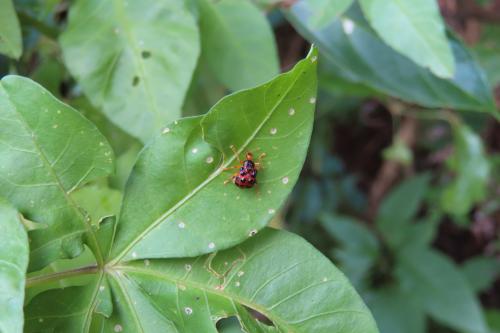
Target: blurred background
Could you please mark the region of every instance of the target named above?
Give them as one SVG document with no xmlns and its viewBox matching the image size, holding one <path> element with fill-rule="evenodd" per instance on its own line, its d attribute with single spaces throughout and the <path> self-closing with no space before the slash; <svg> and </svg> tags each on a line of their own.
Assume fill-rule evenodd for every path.
<svg viewBox="0 0 500 333">
<path fill-rule="evenodd" d="M 179 112 L 184 116 L 203 114 L 222 97 L 234 91 L 261 83 L 278 73 L 288 70 L 305 55 L 312 42 L 320 49 L 319 90 L 316 120 L 306 165 L 290 199 L 271 225 L 290 230 L 304 237 L 333 261 L 346 274 L 372 310 L 382 333 L 500 332 L 500 126 L 497 106 L 500 100 L 500 0 L 448 0 L 402 1 L 411 12 L 396 11 L 389 0 L 386 9 L 379 1 L 277 0 L 204 1 L 213 7 L 198 7 L 195 1 L 186 0 L 187 6 L 198 23 L 201 35 L 201 52 Z M 24 52 L 16 59 L 0 55 L 0 77 L 9 73 L 29 76 L 90 118 L 110 140 L 117 156 L 117 174 L 111 178 L 85 187 L 76 194 L 80 201 L 100 214 L 116 212 L 125 181 L 142 143 L 119 122 L 109 120 L 107 109 L 77 81 L 79 57 L 67 58 L 73 46 L 64 36 L 73 2 L 56 0 L 15 0 L 14 5 L 22 30 Z M 239 332 L 238 326 L 229 321 L 222 323 L 221 332 Z M 218 13 L 228 29 L 213 20 L 213 13 Z M 231 53 L 240 47 L 245 55 L 242 60 Z"/>
</svg>

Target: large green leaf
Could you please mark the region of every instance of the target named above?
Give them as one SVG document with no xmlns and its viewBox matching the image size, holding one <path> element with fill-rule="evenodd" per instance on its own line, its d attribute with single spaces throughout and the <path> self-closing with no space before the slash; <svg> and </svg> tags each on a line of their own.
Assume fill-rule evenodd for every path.
<svg viewBox="0 0 500 333">
<path fill-rule="evenodd" d="M 249 1 L 219 0 L 200 0 L 200 26 L 202 39 L 203 55 L 216 77 L 231 90 L 239 90 L 261 84 L 270 79 L 279 73 L 279 67 L 276 47 L 272 30 L 269 23 L 256 6 Z"/>
<path fill-rule="evenodd" d="M 346 79 L 371 87 L 381 92 L 427 107 L 445 107 L 463 110 L 471 110 L 496 112 L 489 86 L 482 71 L 462 44 L 452 36 L 449 41 L 455 58 L 456 68 L 453 79 L 445 79 L 435 76 L 428 70 L 417 65 L 406 57 L 393 50 L 380 39 L 363 18 L 358 8 L 354 7 L 339 20 L 332 20 L 329 25 L 321 29 L 315 28 L 310 25 L 309 5 L 305 1 L 296 3 L 286 14 L 288 19 L 301 34 L 318 46 L 323 55 L 322 61 L 327 63 L 329 68 Z"/>
<path fill-rule="evenodd" d="M 142 260 L 107 268 L 105 274 L 99 273 L 89 286 L 49 291 L 36 297 L 27 308 L 27 332 L 38 332 L 44 328 L 52 332 L 217 332 L 215 325 L 219 319 L 230 316 L 238 316 L 248 332 L 377 333 L 377 329 L 371 315 L 345 277 L 321 254 L 299 237 L 283 231 L 267 229 L 235 248 L 198 258 Z M 261 313 L 273 322 L 274 327 L 267 327 L 254 319 L 248 309 Z"/>
<path fill-rule="evenodd" d="M 419 301 L 427 313 L 436 320 L 460 331 L 479 333 L 487 332 L 485 322 L 481 310 L 480 305 L 467 281 L 454 264 L 446 256 L 429 249 L 409 246 L 398 252 L 398 265 L 396 273 L 402 284 L 410 295 L 411 299 Z"/>
<path fill-rule="evenodd" d="M 66 64 L 94 105 L 100 107 L 113 122 L 132 135 L 145 141 L 164 124 L 180 116 L 182 104 L 199 54 L 199 36 L 195 20 L 185 6 L 184 1 L 170 0 L 157 1 L 153 0 L 135 1 L 115 0 L 111 1 L 87 0 L 79 0 L 71 8 L 68 27 L 60 39 Z"/>
<path fill-rule="evenodd" d="M 464 124 L 458 122 L 453 124 L 453 137 L 455 150 L 452 156 L 448 160 L 448 166 L 451 171 L 455 173 L 455 178 L 444 189 L 442 193 L 441 202 L 444 211 L 452 215 L 459 216 L 463 216 L 467 214 L 475 203 L 479 202 L 486 196 L 490 170 L 490 164 L 485 154 L 483 145 L 480 137 Z"/>
<path fill-rule="evenodd" d="M 438 5 L 435 0 L 421 0 L 417 2 L 410 0 L 361 0 L 360 5 L 368 20 L 384 41 L 396 50 L 423 67 L 427 67 L 439 77 L 453 77 L 454 71 L 454 59 L 446 36 L 445 27 L 440 14 Z"/>
<path fill-rule="evenodd" d="M 263 85 L 228 96 L 215 105 L 204 117 L 188 118 L 172 124 L 165 128 L 162 134 L 143 150 L 131 175 L 126 188 L 112 256 L 117 260 L 121 259 L 178 257 L 193 256 L 218 250 L 237 244 L 264 227 L 280 207 L 296 182 L 306 155 L 313 122 L 316 97 L 316 50 L 312 49 L 307 58 L 301 61 L 290 71 Z M 259 172 L 257 187 L 250 189 L 241 189 L 232 184 L 223 185 L 233 172 L 223 172 L 224 168 L 238 164 L 230 146 L 236 147 L 241 158 L 246 151 L 253 151 L 257 157 L 262 151 L 268 154 L 262 161 L 265 168 Z"/>
<path fill-rule="evenodd" d="M 29 258 L 28 237 L 20 220 L 18 212 L 9 204 L 0 197 L 0 300 L 0 332 L 5 333 L 19 333 L 23 332 L 23 306 L 24 298 L 25 276 Z"/>
<path fill-rule="evenodd" d="M 113 153 L 105 138 L 98 132 L 95 126 L 73 109 L 59 101 L 39 85 L 28 79 L 16 76 L 6 76 L 0 82 L 0 166 L 0 194 L 9 199 L 21 213 L 31 220 L 42 224 L 46 228 L 30 231 L 31 247 L 30 269 L 40 268 L 59 257 L 73 257 L 82 251 L 81 236 L 86 232 L 92 234 L 88 217 L 74 202 L 70 194 L 88 181 L 108 175 L 113 170 Z M 90 245 L 94 251 L 99 251 L 95 240 L 91 240 Z"/>
<path fill-rule="evenodd" d="M 17 16 L 13 5 L 12 0 L 4 0 L 0 2 L 0 54 L 4 54 L 15 59 L 19 58 L 22 52 L 22 39 L 21 30 Z"/>
</svg>

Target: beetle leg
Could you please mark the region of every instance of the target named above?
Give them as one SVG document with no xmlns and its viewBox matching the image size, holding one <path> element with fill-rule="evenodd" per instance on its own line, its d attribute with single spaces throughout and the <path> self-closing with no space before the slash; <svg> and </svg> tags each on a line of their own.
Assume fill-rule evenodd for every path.
<svg viewBox="0 0 500 333">
<path fill-rule="evenodd" d="M 242 166 L 236 165 L 235 166 L 227 167 L 222 170 L 225 171 L 226 171 L 238 168 L 238 169 Z"/>
<path fill-rule="evenodd" d="M 255 164 L 257 169 L 263 169 L 264 167 L 262 161 L 265 156 L 266 158 L 266 153 L 261 153 L 257 159 L 257 162 Z"/>
<path fill-rule="evenodd" d="M 224 185 L 228 185 L 227 184 L 234 181 L 234 178 L 239 174 L 237 173 L 234 174 L 229 177 L 231 178 L 228 178 L 228 179 L 224 181 Z"/>
<path fill-rule="evenodd" d="M 242 162 L 239 157 L 238 152 L 236 149 L 237 148 L 233 145 L 230 146 L 230 147 L 233 152 L 233 153 L 240 164 L 242 163 Z"/>
</svg>

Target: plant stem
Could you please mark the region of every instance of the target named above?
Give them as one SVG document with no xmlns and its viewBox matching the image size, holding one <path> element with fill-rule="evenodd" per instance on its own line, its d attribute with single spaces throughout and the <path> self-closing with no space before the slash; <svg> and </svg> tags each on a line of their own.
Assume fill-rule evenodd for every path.
<svg viewBox="0 0 500 333">
<path fill-rule="evenodd" d="M 81 267 L 74 269 L 55 273 L 47 275 L 38 276 L 30 277 L 32 278 L 27 278 L 26 283 L 26 288 L 34 287 L 34 286 L 50 282 L 54 282 L 62 279 L 71 277 L 75 276 L 93 274 L 98 272 L 98 266 L 95 264 L 87 266 Z"/>
<path fill-rule="evenodd" d="M 27 13 L 19 10 L 17 13 L 20 20 L 23 25 L 29 25 L 33 27 L 46 36 L 54 40 L 58 40 L 57 39 L 59 32 L 57 28 L 53 27 Z"/>
</svg>

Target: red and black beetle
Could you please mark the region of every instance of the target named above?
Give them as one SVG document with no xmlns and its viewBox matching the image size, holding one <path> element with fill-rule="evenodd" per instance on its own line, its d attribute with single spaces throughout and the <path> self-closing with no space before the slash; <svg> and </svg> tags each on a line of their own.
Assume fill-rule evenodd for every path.
<svg viewBox="0 0 500 333">
<path fill-rule="evenodd" d="M 226 184 L 232 182 L 237 186 L 241 188 L 252 188 L 257 182 L 256 178 L 257 176 L 258 170 L 262 168 L 260 160 L 265 157 L 265 153 L 261 154 L 258 159 L 258 162 L 254 162 L 253 155 L 251 152 L 247 152 L 245 160 L 241 161 L 236 150 L 234 146 L 230 146 L 239 162 L 239 165 L 227 168 L 223 170 L 228 170 L 232 169 L 239 168 L 238 172 L 231 176 L 231 178 L 224 183 Z"/>
</svg>

